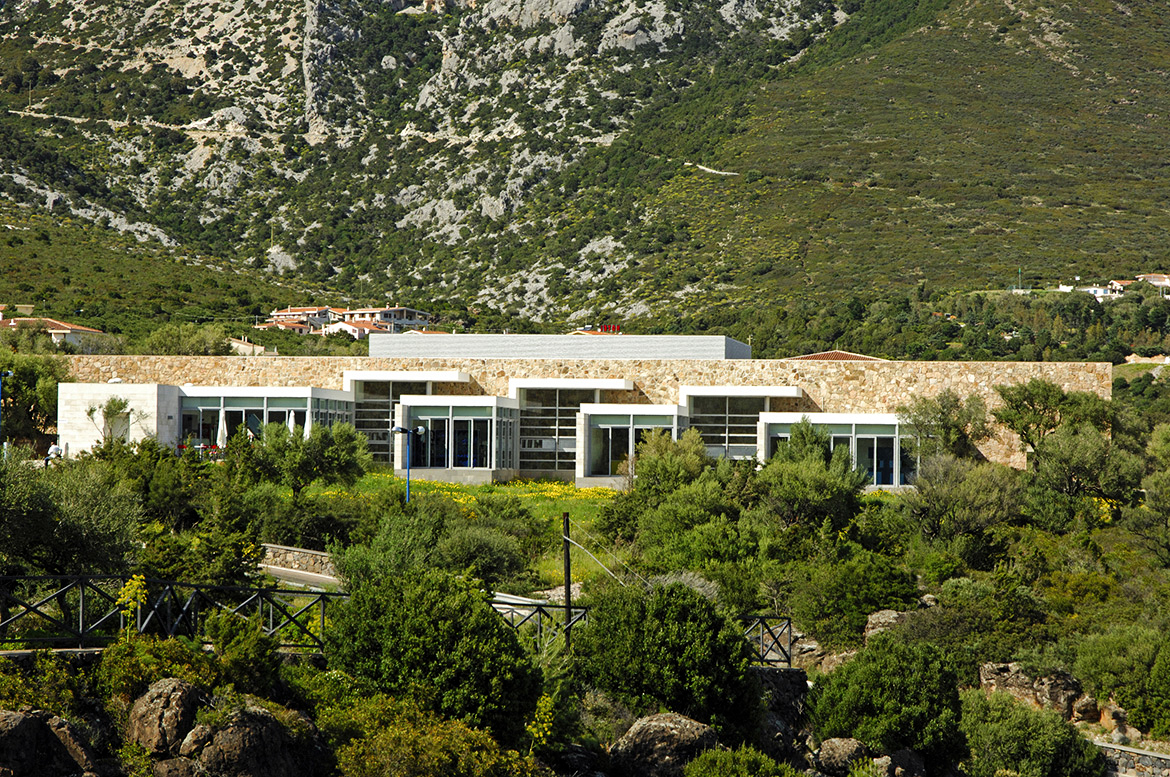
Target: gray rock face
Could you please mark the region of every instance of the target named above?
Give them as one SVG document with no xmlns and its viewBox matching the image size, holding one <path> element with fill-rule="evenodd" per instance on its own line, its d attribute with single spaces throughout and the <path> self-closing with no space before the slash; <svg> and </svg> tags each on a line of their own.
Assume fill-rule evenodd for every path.
<svg viewBox="0 0 1170 777">
<path fill-rule="evenodd" d="M 1088 722 L 1097 722 L 1099 719 L 1099 710 L 1097 702 L 1095 698 L 1086 694 L 1078 698 L 1073 705 L 1073 720 L 1079 722 L 1083 721 Z"/>
<path fill-rule="evenodd" d="M 888 609 L 873 613 L 868 616 L 864 637 L 867 643 L 875 635 L 896 627 L 902 623 L 909 617 L 909 613 Z"/>
<path fill-rule="evenodd" d="M 1060 672 L 1038 678 L 1031 678 L 1018 663 L 1002 664 L 989 663 L 980 667 L 980 685 L 986 692 L 1005 691 L 1017 699 L 1038 708 L 1055 710 L 1067 720 L 1073 718 L 1074 704 L 1082 694 L 1080 683 L 1068 673 Z"/>
<path fill-rule="evenodd" d="M 663 713 L 639 719 L 611 749 L 610 754 L 615 774 L 631 777 L 682 777 L 686 764 L 702 752 L 717 745 L 717 735 L 709 726 L 675 713 Z"/>
<path fill-rule="evenodd" d="M 816 758 L 819 769 L 834 777 L 845 777 L 848 773 L 851 764 L 865 759 L 867 755 L 865 746 L 858 740 L 850 738 L 833 738 L 823 741 L 819 749 Z"/>
<path fill-rule="evenodd" d="M 167 678 L 154 683 L 142 696 L 137 699 L 131 709 L 127 732 L 130 739 L 146 748 L 155 757 L 179 755 L 179 749 L 185 738 L 195 724 L 195 715 L 201 700 L 201 694 L 193 685 L 174 678 Z"/>
<path fill-rule="evenodd" d="M 72 777 L 79 774 L 91 774 L 97 766 L 93 755 L 85 741 L 68 722 L 42 711 L 24 712 L 0 711 L 0 773 L 8 777 Z"/>
</svg>

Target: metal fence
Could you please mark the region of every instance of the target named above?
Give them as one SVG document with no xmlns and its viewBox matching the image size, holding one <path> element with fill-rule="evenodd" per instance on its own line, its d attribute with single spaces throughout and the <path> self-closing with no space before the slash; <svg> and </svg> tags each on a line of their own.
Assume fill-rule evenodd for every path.
<svg viewBox="0 0 1170 777">
<path fill-rule="evenodd" d="M 266 634 L 275 638 L 281 648 L 321 651 L 327 608 L 345 595 L 335 593 L 203 585 L 146 579 L 146 598 L 127 618 L 117 597 L 130 578 L 118 576 L 43 576 L 35 577 L 0 577 L 0 647 L 101 647 L 117 639 L 127 629 L 137 633 L 172 637 L 181 636 L 204 642 L 204 625 L 209 614 L 228 612 L 257 619 Z"/>
<path fill-rule="evenodd" d="M 316 591 L 200 585 L 153 579 L 145 579 L 146 597 L 128 619 L 118 597 L 130 578 L 110 575 L 79 576 L 0 576 L 0 648 L 73 648 L 102 647 L 118 639 L 125 631 L 171 637 L 180 636 L 207 643 L 204 625 L 209 614 L 227 612 L 256 619 L 266 634 L 275 638 L 280 648 L 321 651 L 328 611 L 347 595 Z M 574 607 L 568 615 L 563 605 L 503 596 L 492 601 L 492 606 L 513 629 L 542 647 L 587 622 L 588 608 Z M 767 665 L 791 665 L 791 619 L 753 615 L 742 618 L 743 634 L 753 648 L 757 662 Z"/>
</svg>

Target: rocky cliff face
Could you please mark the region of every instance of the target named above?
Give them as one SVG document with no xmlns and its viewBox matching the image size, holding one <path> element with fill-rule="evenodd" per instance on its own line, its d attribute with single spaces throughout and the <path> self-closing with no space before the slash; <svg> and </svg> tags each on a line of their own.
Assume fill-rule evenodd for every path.
<svg viewBox="0 0 1170 777">
<path fill-rule="evenodd" d="M 549 286 L 586 287 L 626 267 L 629 224 L 646 224 L 654 215 L 634 207 L 591 229 L 574 256 L 543 257 L 539 237 L 571 228 L 573 217 L 539 207 L 551 197 L 573 193 L 558 175 L 629 133 L 635 117 L 657 101 L 669 104 L 736 51 L 779 62 L 799 47 L 791 40 L 833 23 L 834 4 L 809 0 L 617 0 L 323 0 L 62 2 L 24 0 L 0 6 L 0 81 L 0 130 L 14 142 L 0 144 L 0 184 L 8 197 L 201 251 L 328 276 L 341 271 L 386 290 L 436 286 L 491 306 L 521 305 L 534 316 L 553 306 Z"/>
</svg>

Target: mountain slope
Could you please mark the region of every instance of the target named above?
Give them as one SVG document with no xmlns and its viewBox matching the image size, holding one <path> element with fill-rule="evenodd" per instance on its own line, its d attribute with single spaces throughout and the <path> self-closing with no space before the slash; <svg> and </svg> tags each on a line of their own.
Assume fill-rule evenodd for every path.
<svg viewBox="0 0 1170 777">
<path fill-rule="evenodd" d="M 67 4 L 43 2 L 0 5 L 0 189 L 11 199 L 177 245 L 180 250 L 296 272 L 302 280 L 471 317 L 487 313 L 550 322 L 643 318 L 646 328 L 685 329 L 734 322 L 748 309 L 795 296 L 903 285 L 966 288 L 1113 275 L 1159 269 L 1167 227 L 1167 57 L 1170 33 L 1156 5 L 1089 0 L 1074 7 L 1005 0 L 730 0 L 722 4 L 676 0 L 496 0 L 405 5 L 402 0 L 236 3 L 221 0 Z"/>
</svg>

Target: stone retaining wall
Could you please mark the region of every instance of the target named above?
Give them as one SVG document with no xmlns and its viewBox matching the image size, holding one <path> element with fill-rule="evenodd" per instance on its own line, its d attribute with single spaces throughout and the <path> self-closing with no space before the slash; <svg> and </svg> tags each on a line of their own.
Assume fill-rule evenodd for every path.
<svg viewBox="0 0 1170 777">
<path fill-rule="evenodd" d="M 1096 743 L 1104 755 L 1106 762 L 1106 774 L 1121 777 L 1136 775 L 1143 777 L 1170 777 L 1170 754 L 1146 751 L 1114 744 Z"/>
<path fill-rule="evenodd" d="M 625 400 L 650 404 L 677 403 L 680 385 L 793 386 L 803 388 L 805 396 L 782 409 L 800 412 L 891 413 L 917 396 L 933 396 L 948 388 L 963 396 L 978 395 L 993 409 L 1000 402 L 994 386 L 1023 383 L 1033 378 L 1047 379 L 1068 391 L 1087 391 L 1110 398 L 1113 372 L 1109 363 L 842 361 L 715 359 L 550 359 L 311 357 L 249 356 L 201 357 L 102 355 L 69 356 L 71 376 L 79 382 L 104 383 L 114 378 L 126 383 L 192 384 L 206 386 L 311 386 L 341 390 L 345 370 L 425 371 L 458 370 L 471 375 L 468 383 L 435 384 L 434 393 L 507 396 L 510 378 L 618 378 L 632 380 L 636 387 Z M 983 448 L 989 458 L 1022 467 L 1023 461 L 1015 436 L 1003 431 Z"/>
<path fill-rule="evenodd" d="M 329 553 L 292 547 L 267 544 L 262 545 L 264 551 L 263 564 L 270 566 L 332 577 L 336 577 L 336 571 Z"/>
</svg>

